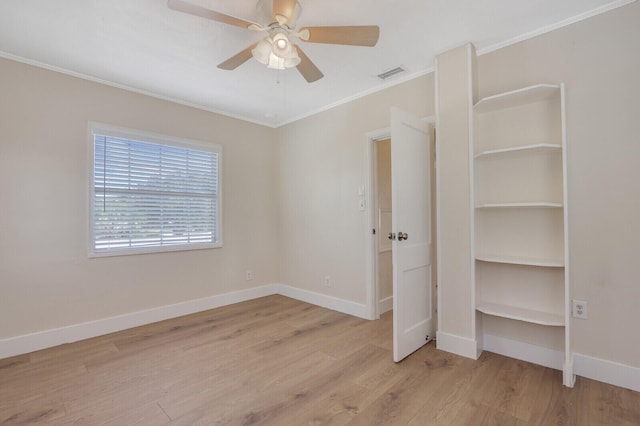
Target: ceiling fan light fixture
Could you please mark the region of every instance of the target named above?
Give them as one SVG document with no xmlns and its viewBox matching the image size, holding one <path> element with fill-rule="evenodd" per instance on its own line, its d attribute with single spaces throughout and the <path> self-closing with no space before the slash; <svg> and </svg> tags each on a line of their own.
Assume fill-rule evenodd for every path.
<svg viewBox="0 0 640 426">
<path fill-rule="evenodd" d="M 285 32 L 279 31 L 272 35 L 273 45 L 272 49 L 274 54 L 279 57 L 284 58 L 290 54 L 292 46 Z"/>
<path fill-rule="evenodd" d="M 301 61 L 301 58 L 299 57 L 297 49 L 295 47 L 291 47 L 291 50 L 289 54 L 285 59 L 285 68 L 289 68 L 297 66 Z"/>
<path fill-rule="evenodd" d="M 219 69 L 234 70 L 252 57 L 269 68 L 282 69 L 296 67 L 305 80 L 310 83 L 322 78 L 323 74 L 299 46 L 292 45 L 289 35 L 293 35 L 301 41 L 317 43 L 373 47 L 377 44 L 381 29 L 376 25 L 326 26 L 305 27 L 296 31 L 297 23 L 301 10 L 301 6 L 298 0 L 257 0 L 257 10 L 260 17 L 259 23 L 233 17 L 192 3 L 188 0 L 168 0 L 168 7 L 172 10 L 255 31 L 265 31 L 269 35 L 262 40 L 246 48 L 218 65 Z"/>
<path fill-rule="evenodd" d="M 272 55 L 272 39 L 269 37 L 264 38 L 266 39 L 261 40 L 251 52 L 254 58 L 259 62 L 263 64 L 268 65 L 270 60 L 270 56 Z"/>
<path fill-rule="evenodd" d="M 282 34 L 285 38 L 279 37 L 277 34 L 272 37 L 267 37 L 259 42 L 251 52 L 254 58 L 261 63 L 272 69 L 280 69 L 280 70 L 297 66 L 301 61 L 296 48 L 291 45 L 285 34 Z M 278 45 L 281 40 L 285 43 L 285 48 L 280 50 Z"/>
<path fill-rule="evenodd" d="M 301 61 L 300 57 L 298 55 L 297 51 L 294 47 L 287 56 L 283 57 L 278 56 L 273 53 L 270 54 L 269 59 L 267 65 L 268 68 L 281 70 L 297 66 Z"/>
</svg>

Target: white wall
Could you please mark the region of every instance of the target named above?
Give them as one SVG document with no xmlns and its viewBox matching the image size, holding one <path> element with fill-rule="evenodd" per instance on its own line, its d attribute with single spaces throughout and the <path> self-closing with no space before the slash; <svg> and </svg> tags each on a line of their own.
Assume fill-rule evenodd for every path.
<svg viewBox="0 0 640 426">
<path fill-rule="evenodd" d="M 640 368 L 640 341 L 635 330 L 640 321 L 640 311 L 634 308 L 640 298 L 640 183 L 640 119 L 640 56 L 637 49 L 640 36 L 640 3 L 635 3 L 520 43 L 480 56 L 477 63 L 477 98 L 541 82 L 566 83 L 570 229 L 572 297 L 589 301 L 589 320 L 573 320 L 573 349 L 579 353 Z M 364 215 L 357 211 L 357 188 L 363 180 L 363 136 L 366 132 L 387 126 L 389 107 L 397 105 L 419 115 L 433 115 L 433 76 L 429 75 L 283 127 L 278 131 L 280 166 L 281 279 L 283 283 L 361 303 L 365 303 L 364 234 Z M 452 332 L 471 339 L 473 335 L 469 302 L 461 305 L 449 304 L 440 307 L 442 315 L 452 320 Z M 471 300 L 471 283 L 461 282 L 456 300 Z M 325 288 L 322 280 L 325 275 L 333 275 L 334 288 Z M 448 196 L 444 186 L 440 199 Z M 457 241 L 460 246 L 469 242 Z"/>
<path fill-rule="evenodd" d="M 388 127 L 390 123 L 390 107 L 394 105 L 421 117 L 434 115 L 433 75 L 429 74 L 282 127 L 278 129 L 279 149 L 279 187 L 281 191 L 279 213 L 280 225 L 281 283 L 363 304 L 365 303 L 365 213 L 358 209 L 358 187 L 364 184 L 364 143 L 365 133 Z M 323 278 L 328 275 L 332 277 L 332 287 L 325 287 Z"/>
<path fill-rule="evenodd" d="M 437 174 L 439 195 L 438 200 L 438 255 L 439 289 L 438 333 L 437 342 L 439 348 L 448 348 L 444 335 L 453 335 L 471 339 L 475 339 L 472 316 L 475 311 L 472 288 L 472 245 L 470 183 L 470 163 L 469 152 L 471 117 L 473 60 L 476 51 L 471 44 L 466 44 L 437 56 L 438 113 L 437 134 L 439 139 L 438 162 Z M 464 352 L 468 356 L 475 357 L 475 344 Z"/>
<path fill-rule="evenodd" d="M 635 3 L 573 25 L 479 57 L 477 70 L 480 97 L 540 82 L 566 83 L 566 91 L 571 294 L 572 298 L 588 301 L 589 320 L 572 320 L 573 352 L 640 367 L 640 341 L 637 330 L 640 320 L 640 311 L 636 308 L 640 297 L 640 91 L 640 3 Z"/>
<path fill-rule="evenodd" d="M 0 338 L 245 288 L 244 269 L 252 267 L 256 279 L 250 285 L 277 282 L 365 304 L 365 216 L 357 207 L 357 189 L 364 181 L 364 133 L 389 126 L 389 108 L 394 105 L 420 116 L 434 115 L 434 75 L 424 76 L 273 130 L 0 59 L 0 323 Z M 479 96 L 484 96 L 539 82 L 566 82 L 572 297 L 589 301 L 589 320 L 573 320 L 573 348 L 578 353 L 640 367 L 640 339 L 636 338 L 640 315 L 635 306 L 640 298 L 640 166 L 640 119 L 640 56 L 638 52 L 640 6 L 638 2 L 553 32 L 478 57 Z M 85 253 L 87 200 L 86 121 L 93 120 L 160 133 L 221 143 L 224 147 L 224 245 L 223 249 L 88 260 Z M 333 287 L 324 287 L 325 275 L 332 276 Z M 455 306 L 443 306 L 452 318 L 456 315 Z"/>
<path fill-rule="evenodd" d="M 277 185 L 275 180 L 276 158 L 275 130 L 18 63 L 0 58 L 0 339 L 84 322 L 219 294 L 278 281 Z M 224 248 L 214 249 L 89 259 L 87 255 L 88 163 L 88 137 L 87 122 L 91 120 L 168 135 L 218 143 L 223 146 L 223 218 Z M 253 269 L 254 281 L 245 282 L 244 269 Z"/>
</svg>

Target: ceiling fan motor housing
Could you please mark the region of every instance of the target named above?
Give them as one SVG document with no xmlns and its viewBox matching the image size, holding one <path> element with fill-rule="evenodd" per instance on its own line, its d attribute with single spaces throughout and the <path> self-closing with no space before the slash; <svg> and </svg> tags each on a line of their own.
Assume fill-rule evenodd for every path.
<svg viewBox="0 0 640 426">
<path fill-rule="evenodd" d="M 301 7 L 300 3 L 296 1 L 295 6 L 292 10 L 286 11 L 287 15 L 280 15 L 284 18 L 282 23 L 276 20 L 274 23 L 273 5 L 275 1 L 271 0 L 258 0 L 256 7 L 258 12 L 259 22 L 266 27 L 276 24 L 284 26 L 290 29 L 296 28 L 295 27 L 301 11 Z"/>
</svg>

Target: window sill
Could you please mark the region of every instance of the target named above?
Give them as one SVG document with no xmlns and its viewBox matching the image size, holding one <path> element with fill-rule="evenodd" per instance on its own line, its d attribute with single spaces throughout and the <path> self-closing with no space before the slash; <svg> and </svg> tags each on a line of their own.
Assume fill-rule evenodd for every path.
<svg viewBox="0 0 640 426">
<path fill-rule="evenodd" d="M 88 257 L 92 258 L 133 255 L 149 254 L 169 252 L 186 251 L 222 248 L 222 242 L 218 243 L 208 244 L 179 245 L 173 246 L 153 247 L 141 248 L 119 249 L 105 250 L 97 251 L 89 250 Z"/>
</svg>

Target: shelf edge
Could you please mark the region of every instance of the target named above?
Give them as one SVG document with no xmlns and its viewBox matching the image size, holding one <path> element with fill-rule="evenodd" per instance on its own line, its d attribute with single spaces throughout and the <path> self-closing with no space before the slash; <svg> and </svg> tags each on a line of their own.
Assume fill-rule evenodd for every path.
<svg viewBox="0 0 640 426">
<path fill-rule="evenodd" d="M 491 203 L 481 204 L 474 207 L 477 209 L 481 209 L 504 208 L 563 208 L 563 204 L 559 203 L 547 202 L 531 202 L 529 203 Z"/>
<path fill-rule="evenodd" d="M 519 152 L 525 151 L 546 150 L 561 150 L 563 146 L 559 144 L 543 143 L 539 144 L 535 144 L 518 146 L 507 148 L 496 149 L 484 151 L 474 155 L 474 158 L 479 158 L 489 156 L 496 155 Z"/>
<path fill-rule="evenodd" d="M 485 97 L 477 101 L 473 106 L 474 111 L 479 113 L 484 112 L 482 108 L 489 108 L 493 102 L 494 102 L 511 97 L 517 98 L 515 97 L 531 92 L 547 90 L 561 90 L 561 86 L 556 84 L 541 83 L 522 88 Z M 486 110 L 490 112 L 490 109 Z"/>
<path fill-rule="evenodd" d="M 561 327 L 565 327 L 564 315 L 550 313 L 546 312 L 529 310 L 528 309 L 512 307 L 504 305 L 494 304 L 481 304 L 476 307 L 476 310 L 485 314 L 503 318 L 515 320 L 546 326 Z"/>
<path fill-rule="evenodd" d="M 477 255 L 475 260 L 485 262 L 494 263 L 498 263 L 520 265 L 529 266 L 552 267 L 556 267 L 561 268 L 565 266 L 563 261 L 550 259 L 537 259 L 527 258 L 507 257 L 499 256 L 481 255 Z"/>
</svg>

